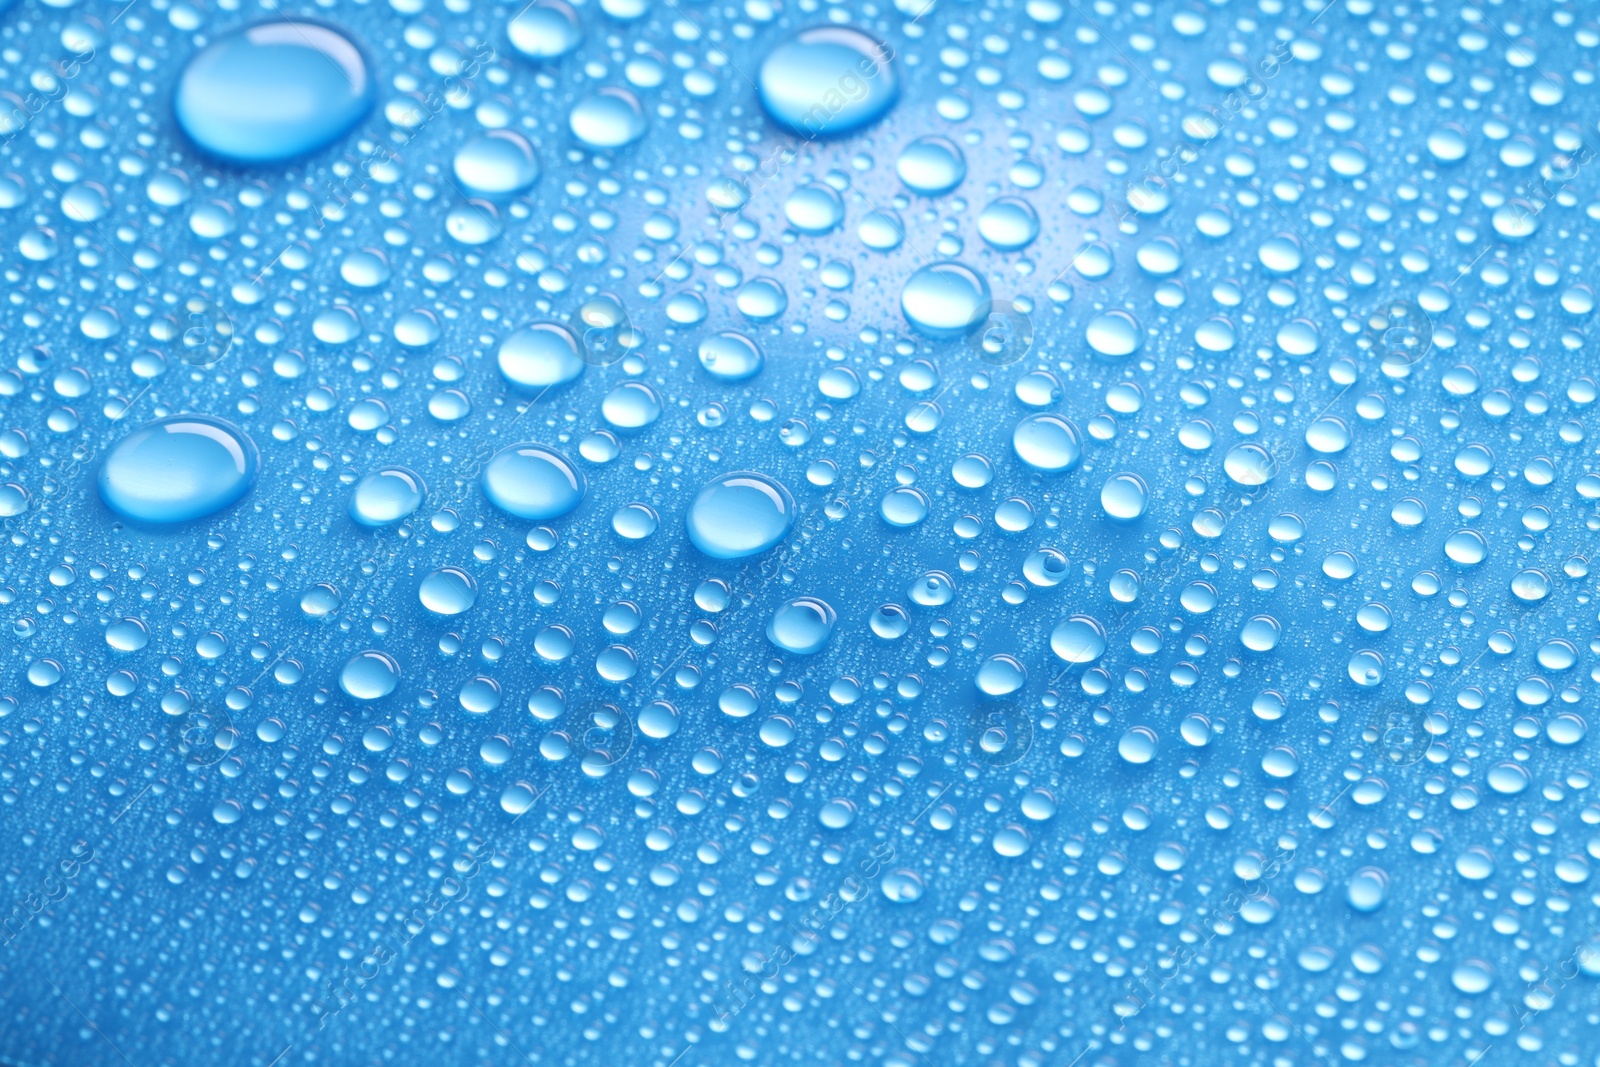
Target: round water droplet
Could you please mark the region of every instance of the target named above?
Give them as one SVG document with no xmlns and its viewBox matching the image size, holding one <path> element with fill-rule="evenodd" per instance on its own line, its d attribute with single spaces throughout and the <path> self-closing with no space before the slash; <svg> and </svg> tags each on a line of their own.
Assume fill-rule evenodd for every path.
<svg viewBox="0 0 1600 1067">
<path fill-rule="evenodd" d="M 1381 868 L 1369 866 L 1360 868 L 1352 874 L 1347 884 L 1347 902 L 1357 911 L 1368 913 L 1378 910 L 1385 902 L 1389 893 L 1390 881 L 1389 875 Z"/>
<path fill-rule="evenodd" d="M 927 495 L 915 487 L 901 486 L 889 491 L 880 502 L 880 513 L 884 520 L 892 526 L 900 528 L 915 527 L 927 517 L 931 504 Z"/>
<path fill-rule="evenodd" d="M 769 620 L 766 630 L 768 640 L 783 650 L 799 655 L 810 655 L 822 650 L 836 626 L 837 614 L 829 604 L 817 597 L 802 596 L 787 601 L 778 607 Z"/>
<path fill-rule="evenodd" d="M 984 320 L 990 301 L 989 285 L 982 276 L 961 262 L 943 261 L 924 266 L 912 274 L 901 292 L 901 308 L 907 320 L 921 333 L 935 339 L 954 338 L 968 333 Z"/>
<path fill-rule="evenodd" d="M 150 638 L 148 627 L 140 620 L 135 618 L 126 618 L 112 623 L 106 627 L 104 636 L 108 646 L 117 651 L 127 653 L 139 651 L 148 645 Z"/>
<path fill-rule="evenodd" d="M 529 58 L 537 60 L 556 59 L 572 51 L 581 42 L 582 32 L 577 12 L 564 0 L 539 0 L 518 13 L 508 25 L 508 37 L 516 51 Z"/>
<path fill-rule="evenodd" d="M 480 479 L 484 493 L 494 505 L 519 518 L 539 521 L 559 517 L 571 511 L 583 500 L 586 490 L 586 481 L 580 471 L 560 452 L 539 444 L 523 443 L 510 446 L 495 454 L 484 467 Z"/>
<path fill-rule="evenodd" d="M 1040 225 L 1037 213 L 1027 201 L 1019 197 L 1003 197 L 988 204 L 979 215 L 978 230 L 984 241 L 997 250 L 1008 252 L 1021 250 L 1031 244 L 1038 236 Z"/>
<path fill-rule="evenodd" d="M 1553 588 L 1550 577 L 1538 569 L 1526 569 L 1514 576 L 1511 583 L 1511 592 L 1520 600 L 1527 602 L 1537 602 L 1549 596 Z"/>
<path fill-rule="evenodd" d="M 533 185 L 541 172 L 532 147 L 521 134 L 508 130 L 500 129 L 486 132 L 469 140 L 457 150 L 452 163 L 455 175 L 468 192 L 491 197 L 507 197 L 516 195 Z"/>
<path fill-rule="evenodd" d="M 1118 754 L 1125 762 L 1136 765 L 1148 763 L 1156 756 L 1159 746 L 1159 740 L 1155 731 L 1146 726 L 1135 726 L 1125 732 L 1118 743 Z"/>
<path fill-rule="evenodd" d="M 633 93 L 620 87 L 608 86 L 582 96 L 574 106 L 569 116 L 569 125 L 573 135 L 590 148 L 602 150 L 621 148 L 639 139 L 646 132 L 647 124 L 642 106 Z"/>
<path fill-rule="evenodd" d="M 393 693 L 399 685 L 401 673 L 398 663 L 389 655 L 379 651 L 369 650 L 358 653 L 347 661 L 340 673 L 339 680 L 340 687 L 348 695 L 361 701 L 376 701 Z"/>
<path fill-rule="evenodd" d="M 1111 476 L 1101 490 L 1101 506 L 1107 516 L 1118 521 L 1133 521 L 1143 516 L 1149 504 L 1150 490 L 1144 479 L 1134 473 L 1123 473 Z"/>
<path fill-rule="evenodd" d="M 1482 959 L 1473 958 L 1463 961 L 1454 968 L 1451 975 L 1451 983 L 1456 989 L 1465 994 L 1474 995 L 1486 992 L 1493 984 L 1495 971 L 1492 964 Z"/>
<path fill-rule="evenodd" d="M 752 377 L 760 371 L 765 363 L 761 348 L 753 341 L 741 333 L 729 331 L 712 335 L 703 339 L 698 346 L 698 358 L 703 368 L 715 378 L 724 381 L 739 381 Z"/>
<path fill-rule="evenodd" d="M 990 696 L 1005 696 L 1020 690 L 1026 682 L 1027 671 L 1013 655 L 997 654 L 987 658 L 979 668 L 975 681 L 980 690 Z"/>
<path fill-rule="evenodd" d="M 453 616 L 466 612 L 474 605 L 477 595 L 477 585 L 475 580 L 468 572 L 458 567 L 448 566 L 437 569 L 425 577 L 419 585 L 418 597 L 423 607 L 435 614 L 443 616 Z"/>
<path fill-rule="evenodd" d="M 966 176 L 967 168 L 964 156 L 958 147 L 948 139 L 940 136 L 926 136 L 913 141 L 902 151 L 896 163 L 896 171 L 903 182 L 911 189 L 926 196 L 936 196 L 953 190 Z"/>
<path fill-rule="evenodd" d="M 885 873 L 880 880 L 880 889 L 886 899 L 895 904 L 911 904 L 921 899 L 925 891 L 923 880 L 916 872 L 905 868 L 898 868 Z"/>
<path fill-rule="evenodd" d="M 848 26 L 822 26 L 799 31 L 773 48 L 763 61 L 756 78 L 761 106 L 776 123 L 805 138 L 838 136 L 856 130 L 882 117 L 898 99 L 899 79 L 891 60 L 892 52 L 867 34 Z"/>
<path fill-rule="evenodd" d="M 720 559 L 742 558 L 765 551 L 788 536 L 795 520 L 796 508 L 793 497 L 779 481 L 757 472 L 741 471 L 720 476 L 707 483 L 696 495 L 690 506 L 686 521 L 689 538 L 704 555 Z"/>
<path fill-rule="evenodd" d="M 1350 658 L 1347 667 L 1349 678 L 1358 685 L 1366 687 L 1379 685 L 1384 679 L 1386 672 L 1385 659 L 1379 651 L 1369 650 L 1357 650 Z"/>
<path fill-rule="evenodd" d="M 1246 443 L 1232 447 L 1224 458 L 1224 471 L 1230 480 L 1239 486 L 1252 487 L 1263 485 L 1276 474 L 1276 464 L 1272 457 L 1258 445 Z"/>
<path fill-rule="evenodd" d="M 1277 645 L 1281 637 L 1281 626 L 1277 620 L 1269 615 L 1256 615 L 1247 620 L 1240 632 L 1240 641 L 1246 648 L 1256 652 L 1265 652 L 1273 650 Z"/>
<path fill-rule="evenodd" d="M 654 423 L 662 414 L 662 403 L 656 391 L 646 383 L 634 381 L 620 383 L 603 398 L 601 405 L 601 413 L 606 422 L 619 431 L 638 431 Z"/>
<path fill-rule="evenodd" d="M 859 811 L 854 803 L 848 799 L 838 798 L 825 802 L 819 811 L 819 820 L 824 827 L 831 830 L 842 830 L 853 824 Z"/>
<path fill-rule="evenodd" d="M 516 330 L 505 338 L 498 347 L 497 360 L 500 371 L 509 383 L 526 390 L 538 390 L 571 382 L 583 374 L 585 366 L 576 337 L 565 327 L 555 323 L 539 323 Z"/>
<path fill-rule="evenodd" d="M 102 500 L 116 513 L 130 520 L 156 524 L 179 523 L 212 514 L 242 499 L 256 483 L 260 466 L 259 455 L 251 439 L 230 423 L 206 415 L 177 415 L 158 419 L 134 431 L 111 449 L 99 473 L 98 486 Z"/>
<path fill-rule="evenodd" d="M 179 126 L 203 150 L 234 163 L 254 164 L 281 161 L 315 151 L 344 136 L 367 116 L 376 101 L 377 87 L 358 46 L 333 28 L 308 21 L 281 18 L 221 35 L 189 61 L 181 75 L 174 96 L 174 112 Z"/>
<path fill-rule="evenodd" d="M 1105 357 L 1118 358 L 1128 356 L 1139 348 L 1142 342 L 1141 329 L 1137 320 L 1126 311 L 1116 310 L 1094 316 L 1086 328 L 1086 341 L 1095 352 Z"/>
<path fill-rule="evenodd" d="M 1103 655 L 1107 647 L 1107 640 L 1104 628 L 1093 618 L 1082 615 L 1074 615 L 1062 621 L 1053 629 L 1050 640 L 1051 649 L 1057 657 L 1070 664 L 1085 664 L 1093 662 Z"/>
<path fill-rule="evenodd" d="M 1018 422 L 1012 434 L 1014 452 L 1028 466 L 1038 470 L 1054 473 L 1074 470 L 1080 465 L 1082 458 L 1082 444 L 1078 429 L 1070 419 L 1058 414 L 1046 412 L 1027 416 Z"/>
<path fill-rule="evenodd" d="M 838 193 L 828 185 L 820 183 L 810 183 L 795 190 L 785 201 L 784 212 L 789 223 L 802 233 L 813 235 L 825 234 L 840 225 L 844 217 L 844 203 Z"/>
<path fill-rule="evenodd" d="M 361 525 L 376 527 L 395 523 L 411 515 L 421 504 L 426 494 L 426 488 L 421 478 L 409 469 L 398 466 L 389 466 L 372 471 L 359 480 L 349 501 L 348 510 L 351 518 Z"/>
<path fill-rule="evenodd" d="M 1444 547 L 1447 556 L 1455 562 L 1467 566 L 1474 566 L 1483 562 L 1488 556 L 1488 546 L 1482 535 L 1473 530 L 1460 530 L 1450 535 L 1446 540 Z"/>
</svg>

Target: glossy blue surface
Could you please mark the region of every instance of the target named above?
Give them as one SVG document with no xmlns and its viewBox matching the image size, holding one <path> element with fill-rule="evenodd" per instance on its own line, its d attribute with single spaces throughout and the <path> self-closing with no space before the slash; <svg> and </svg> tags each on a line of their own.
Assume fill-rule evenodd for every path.
<svg viewBox="0 0 1600 1067">
<path fill-rule="evenodd" d="M 1600 689 L 1600 457 L 1595 327 L 1597 26 L 1581 4 L 983 1 L 392 3 L 246 9 L 220 4 L 12 5 L 0 20 L 0 842 L 0 1066 L 407 1065 L 1022 1067 L 1595 1067 L 1600 974 L 1600 821 L 1593 726 Z"/>
</svg>

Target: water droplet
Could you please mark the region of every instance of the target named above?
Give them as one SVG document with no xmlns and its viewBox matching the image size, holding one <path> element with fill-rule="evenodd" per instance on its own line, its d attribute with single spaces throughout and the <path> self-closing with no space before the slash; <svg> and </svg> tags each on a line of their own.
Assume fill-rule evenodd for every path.
<svg viewBox="0 0 1600 1067">
<path fill-rule="evenodd" d="M 637 97 L 629 91 L 620 87 L 608 86 L 584 95 L 573 107 L 569 117 L 569 125 L 572 132 L 580 141 L 592 148 L 606 150 L 624 147 L 644 136 L 647 127 L 644 111 Z"/>
<path fill-rule="evenodd" d="M 1390 878 L 1386 871 L 1377 867 L 1367 866 L 1359 869 L 1352 874 L 1347 884 L 1347 900 L 1351 907 L 1360 912 L 1367 913 L 1375 912 L 1386 902 L 1390 888 Z"/>
<path fill-rule="evenodd" d="M 242 499 L 255 485 L 260 467 L 259 455 L 251 439 L 227 421 L 203 415 L 179 415 L 157 419 L 133 432 L 110 449 L 98 478 L 99 494 L 108 507 L 127 519 L 155 524 L 180 523 L 212 514 Z"/>
<path fill-rule="evenodd" d="M 532 186 L 540 174 L 538 162 L 531 145 L 521 134 L 508 130 L 491 130 L 468 141 L 457 150 L 453 162 L 453 170 L 460 183 L 470 192 L 489 197 L 510 197 L 522 192 Z"/>
<path fill-rule="evenodd" d="M 1069 419 L 1061 415 L 1045 412 L 1027 416 L 1018 422 L 1012 434 L 1012 442 L 1015 453 L 1028 466 L 1041 471 L 1056 473 L 1074 470 L 1080 465 L 1082 458 L 1082 444 L 1077 426 Z"/>
<path fill-rule="evenodd" d="M 983 321 L 991 300 L 989 286 L 981 275 L 960 262 L 944 261 L 923 266 L 911 275 L 901 292 L 901 308 L 907 320 L 921 333 L 935 339 L 958 337 L 969 332 Z"/>
<path fill-rule="evenodd" d="M 785 201 L 784 212 L 789 223 L 802 233 L 810 235 L 819 235 L 827 233 L 840 225 L 844 217 L 844 204 L 838 193 L 828 185 L 820 183 L 810 183 L 795 190 Z"/>
<path fill-rule="evenodd" d="M 764 358 L 761 350 L 754 341 L 740 333 L 729 331 L 708 336 L 699 343 L 698 358 L 703 368 L 716 379 L 729 382 L 744 380 L 760 372 L 764 364 Z"/>
<path fill-rule="evenodd" d="M 477 583 L 469 573 L 458 567 L 448 566 L 437 569 L 425 577 L 419 585 L 418 596 L 423 607 L 435 614 L 443 616 L 452 616 L 464 613 L 474 605 L 477 595 Z"/>
<path fill-rule="evenodd" d="M 497 358 L 500 371 L 509 383 L 526 390 L 537 390 L 572 382 L 584 373 L 585 363 L 580 354 L 577 340 L 567 328 L 555 323 L 538 323 L 515 331 L 505 338 L 498 347 Z"/>
<path fill-rule="evenodd" d="M 538 0 L 522 10 L 508 23 L 508 35 L 513 47 L 522 55 L 535 60 L 550 60 L 560 58 L 575 49 L 582 39 L 582 32 L 577 12 L 564 0 Z"/>
<path fill-rule="evenodd" d="M 376 101 L 377 86 L 369 75 L 368 64 L 354 43 L 335 29 L 313 22 L 282 18 L 222 35 L 192 58 L 184 68 L 174 96 L 174 111 L 180 127 L 201 149 L 229 161 L 248 164 L 272 163 L 313 152 L 344 136 L 367 116 Z"/>
<path fill-rule="evenodd" d="M 1137 765 L 1148 763 L 1156 757 L 1159 746 L 1159 740 L 1155 731 L 1146 726 L 1135 726 L 1126 731 L 1118 742 L 1118 754 L 1127 763 Z"/>
<path fill-rule="evenodd" d="M 984 241 L 997 250 L 1008 252 L 1018 251 L 1030 245 L 1039 234 L 1040 225 L 1037 213 L 1027 201 L 1019 197 L 1003 197 L 989 203 L 978 216 L 978 231 Z"/>
<path fill-rule="evenodd" d="M 1079 665 L 1091 663 L 1100 658 L 1106 651 L 1107 641 L 1104 629 L 1094 618 L 1082 615 L 1074 615 L 1058 623 L 1052 632 L 1050 642 L 1052 651 L 1057 657 L 1070 664 Z"/>
<path fill-rule="evenodd" d="M 1232 447 L 1224 458 L 1224 472 L 1235 484 L 1246 487 L 1262 486 L 1276 474 L 1276 464 L 1272 457 L 1258 445 L 1246 443 Z"/>
<path fill-rule="evenodd" d="M 773 48 L 764 58 L 756 78 L 761 105 L 775 122 L 801 137 L 833 137 L 854 131 L 881 118 L 895 103 L 899 94 L 899 79 L 892 62 L 893 51 L 866 34 L 848 26 L 822 26 L 799 31 Z"/>
<path fill-rule="evenodd" d="M 707 483 L 696 495 L 690 506 L 686 522 L 690 539 L 705 555 L 719 559 L 737 559 L 764 552 L 783 540 L 792 528 L 796 517 L 795 502 L 788 490 L 776 480 L 758 472 L 741 471 L 720 476 Z"/>
<path fill-rule="evenodd" d="M 349 515 L 359 524 L 374 527 L 392 524 L 408 517 L 420 506 L 426 493 L 426 488 L 421 478 L 407 468 L 397 466 L 381 467 L 365 475 L 358 482 L 348 504 Z"/>
<path fill-rule="evenodd" d="M 821 650 L 833 633 L 837 619 L 836 612 L 829 604 L 817 597 L 801 596 L 787 601 L 778 607 L 769 620 L 766 630 L 768 640 L 783 650 L 799 655 L 811 655 Z"/>
<path fill-rule="evenodd" d="M 356 654 L 346 662 L 339 675 L 339 685 L 346 694 L 358 700 L 369 702 L 379 700 L 393 693 L 398 688 L 401 672 L 398 663 L 389 655 L 380 651 L 368 650 Z"/>
<path fill-rule="evenodd" d="M 1116 310 L 1095 316 L 1088 324 L 1085 335 L 1087 342 L 1096 353 L 1111 358 L 1125 357 L 1136 351 L 1142 344 L 1141 329 L 1136 319 L 1126 311 Z"/>
<path fill-rule="evenodd" d="M 1111 476 L 1101 490 L 1101 506 L 1107 516 L 1118 521 L 1133 521 L 1143 516 L 1149 504 L 1150 490 L 1144 479 L 1134 473 L 1123 473 Z"/>
<path fill-rule="evenodd" d="M 587 486 L 584 477 L 565 456 L 553 449 L 534 443 L 511 445 L 495 454 L 484 467 L 480 479 L 485 494 L 492 503 L 508 513 L 520 518 L 538 521 L 559 517 L 573 510 L 584 498 Z"/>
<path fill-rule="evenodd" d="M 938 136 L 926 136 L 911 142 L 901 153 L 896 163 L 897 174 L 910 189 L 925 196 L 936 196 L 951 191 L 965 178 L 967 170 L 965 158 L 958 147 L 946 138 Z"/>
</svg>

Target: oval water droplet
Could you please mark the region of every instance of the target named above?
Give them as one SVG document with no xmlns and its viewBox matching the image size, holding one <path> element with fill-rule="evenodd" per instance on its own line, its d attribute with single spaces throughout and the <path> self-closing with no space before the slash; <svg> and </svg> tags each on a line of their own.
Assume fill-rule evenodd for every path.
<svg viewBox="0 0 1600 1067">
<path fill-rule="evenodd" d="M 776 609 L 767 624 L 766 633 L 768 640 L 783 650 L 799 655 L 811 655 L 821 650 L 827 643 L 834 630 L 837 619 L 836 611 L 826 602 L 814 596 L 801 596 L 787 601 Z"/>
<path fill-rule="evenodd" d="M 787 536 L 795 521 L 796 509 L 794 499 L 782 483 L 759 472 L 741 471 L 720 476 L 707 483 L 696 495 L 690 506 L 686 521 L 689 538 L 704 555 L 720 559 L 737 559 L 766 551 Z"/>
<path fill-rule="evenodd" d="M 359 47 L 338 31 L 320 23 L 286 18 L 258 24 L 222 35 L 187 62 L 174 95 L 174 112 L 179 126 L 202 150 L 231 162 L 249 164 L 278 162 L 313 152 L 343 137 L 367 116 L 376 101 L 377 87 Z"/>
<path fill-rule="evenodd" d="M 410 516 L 421 504 L 426 493 L 426 487 L 419 476 L 405 467 L 391 466 L 380 468 L 365 475 L 358 482 L 348 504 L 348 513 L 358 524 L 375 527 L 392 524 Z"/>
<path fill-rule="evenodd" d="M 480 479 L 484 493 L 493 504 L 512 515 L 520 518 L 538 521 L 559 517 L 571 511 L 583 500 L 586 490 L 586 480 L 580 471 L 560 452 L 539 444 L 529 442 L 510 446 L 495 454 L 484 467 Z"/>
<path fill-rule="evenodd" d="M 889 48 L 861 31 L 847 26 L 821 26 L 802 30 L 777 45 L 765 57 L 756 76 L 760 102 L 772 121 L 805 138 L 840 136 L 878 120 L 895 104 L 899 94 L 899 80 Z"/>
<path fill-rule="evenodd" d="M 989 306 L 990 294 L 988 283 L 980 274 L 960 262 L 944 261 L 923 266 L 911 275 L 901 292 L 901 308 L 907 320 L 921 333 L 936 340 L 957 337 L 970 332 L 982 321 Z"/>
<path fill-rule="evenodd" d="M 1015 453 L 1028 466 L 1038 470 L 1055 473 L 1075 470 L 1082 461 L 1082 444 L 1077 425 L 1064 416 L 1046 412 L 1025 416 L 1013 430 L 1012 442 Z"/>
<path fill-rule="evenodd" d="M 215 513 L 243 498 L 255 485 L 261 464 L 253 441 L 233 424 L 206 415 L 177 415 L 153 420 L 126 437 L 110 450 L 99 474 L 98 486 L 102 501 L 116 513 L 134 521 L 156 524 L 181 523 Z"/>
</svg>

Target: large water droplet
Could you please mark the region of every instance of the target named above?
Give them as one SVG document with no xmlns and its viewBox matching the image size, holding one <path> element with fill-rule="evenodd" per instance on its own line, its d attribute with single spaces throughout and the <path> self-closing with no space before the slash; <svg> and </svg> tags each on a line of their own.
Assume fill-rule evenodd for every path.
<svg viewBox="0 0 1600 1067">
<path fill-rule="evenodd" d="M 928 136 L 916 139 L 903 150 L 896 163 L 896 171 L 903 182 L 912 190 L 926 196 L 936 196 L 953 190 L 966 176 L 967 168 L 964 156 L 956 145 L 948 139 L 940 136 Z"/>
<path fill-rule="evenodd" d="M 1088 664 L 1098 659 L 1106 652 L 1107 640 L 1104 628 L 1093 618 L 1082 615 L 1075 615 L 1059 622 L 1050 635 L 1051 650 L 1057 657 L 1070 664 Z"/>
<path fill-rule="evenodd" d="M 1117 358 L 1126 356 L 1137 350 L 1142 342 L 1139 323 L 1130 313 L 1119 310 L 1115 310 L 1095 316 L 1086 327 L 1086 341 L 1095 352 L 1106 357 Z"/>
<path fill-rule="evenodd" d="M 775 479 L 756 472 L 742 471 L 719 476 L 708 483 L 698 492 L 690 506 L 686 522 L 690 539 L 702 553 L 717 559 L 735 559 L 757 554 L 774 546 L 788 534 L 795 520 L 796 505 L 789 491 Z"/>
<path fill-rule="evenodd" d="M 1150 490 L 1142 477 L 1132 473 L 1122 473 L 1112 476 L 1104 485 L 1101 492 L 1101 506 L 1107 516 L 1118 521 L 1130 521 L 1140 518 L 1145 512 L 1149 504 Z"/>
<path fill-rule="evenodd" d="M 489 131 L 468 141 L 457 150 L 452 164 L 457 178 L 466 189 L 483 196 L 506 197 L 520 193 L 534 184 L 541 171 L 532 147 L 522 135 L 513 131 L 500 129 Z"/>
<path fill-rule="evenodd" d="M 1017 251 L 1031 244 L 1041 230 L 1038 215 L 1027 201 L 1019 197 L 1003 197 L 988 204 L 981 212 L 978 221 L 979 234 L 987 244 L 1001 251 Z"/>
<path fill-rule="evenodd" d="M 1073 470 L 1080 464 L 1082 457 L 1081 439 L 1077 426 L 1069 419 L 1059 414 L 1044 412 L 1023 417 L 1014 429 L 1012 437 L 1013 447 L 1018 457 L 1030 467 L 1047 472 L 1061 472 Z"/>
<path fill-rule="evenodd" d="M 1355 910 L 1368 913 L 1376 911 L 1386 901 L 1390 886 L 1389 874 L 1380 868 L 1368 866 L 1359 869 L 1351 876 L 1347 884 L 1347 900 Z"/>
<path fill-rule="evenodd" d="M 698 346 L 698 358 L 703 368 L 714 377 L 723 381 L 739 381 L 753 376 L 761 370 L 764 364 L 764 358 L 760 348 L 754 341 L 740 333 L 729 331 L 712 335 L 703 339 Z"/>
<path fill-rule="evenodd" d="M 786 651 L 800 655 L 810 655 L 822 650 L 833 632 L 837 619 L 835 610 L 822 599 L 811 596 L 801 596 L 785 602 L 771 616 L 765 631 L 770 642 Z"/>
<path fill-rule="evenodd" d="M 475 579 L 467 572 L 459 567 L 447 566 L 434 571 L 424 578 L 420 584 L 418 593 L 421 604 L 429 611 L 442 616 L 452 616 L 464 613 L 472 607 L 477 597 L 477 585 Z"/>
<path fill-rule="evenodd" d="M 508 25 L 508 37 L 516 51 L 529 58 L 537 60 L 556 59 L 572 51 L 582 40 L 581 26 L 576 11 L 564 0 L 539 0 L 518 13 Z"/>
<path fill-rule="evenodd" d="M 353 42 L 330 27 L 307 21 L 283 19 L 241 29 L 218 38 L 190 60 L 181 75 L 174 99 L 174 111 L 180 127 L 202 150 L 237 163 L 267 163 L 288 159 L 317 150 L 342 137 L 367 116 L 376 99 L 376 85 L 369 75 L 367 61 Z"/>
<path fill-rule="evenodd" d="M 603 150 L 623 147 L 643 137 L 647 126 L 643 109 L 637 97 L 627 90 L 619 87 L 608 86 L 587 94 L 577 101 L 569 116 L 570 130 L 579 140 L 589 147 Z"/>
<path fill-rule="evenodd" d="M 937 339 L 956 337 L 966 334 L 982 321 L 990 301 L 990 289 L 983 276 L 960 262 L 946 261 L 927 265 L 914 272 L 901 291 L 901 307 L 908 321 L 924 335 Z"/>
<path fill-rule="evenodd" d="M 184 522 L 220 511 L 247 495 L 259 476 L 259 453 L 250 438 L 230 423 L 206 415 L 178 415 L 158 419 L 139 428 L 111 449 L 98 476 L 99 493 L 107 506 L 123 517 L 140 522 L 163 524 Z"/>
<path fill-rule="evenodd" d="M 892 50 L 859 30 L 844 26 L 821 26 L 800 31 L 772 49 L 762 63 L 757 78 L 759 97 L 763 108 L 776 123 L 803 137 L 829 137 L 845 134 L 877 120 L 892 107 L 899 95 L 899 78 L 892 64 Z"/>
<path fill-rule="evenodd" d="M 507 447 L 493 456 L 483 468 L 481 482 L 485 495 L 499 508 L 517 517 L 537 521 L 555 518 L 568 513 L 582 501 L 586 491 L 586 482 L 581 472 L 560 452 L 539 444 L 523 443 Z"/>
<path fill-rule="evenodd" d="M 339 683 L 342 690 L 353 698 L 364 701 L 376 701 L 393 693 L 399 684 L 401 673 L 398 663 L 389 655 L 381 651 L 369 650 L 358 653 L 347 661 L 339 674 Z"/>
<path fill-rule="evenodd" d="M 586 365 L 580 355 L 577 339 L 566 327 L 555 323 L 537 323 L 513 332 L 501 342 L 496 356 L 500 371 L 512 385 L 531 390 L 569 383 L 583 374 Z"/>
<path fill-rule="evenodd" d="M 426 487 L 418 475 L 404 467 L 390 466 L 370 472 L 359 480 L 349 501 L 348 510 L 351 518 L 362 525 L 376 527 L 398 522 L 412 514 L 420 505 L 426 493 Z"/>
</svg>

